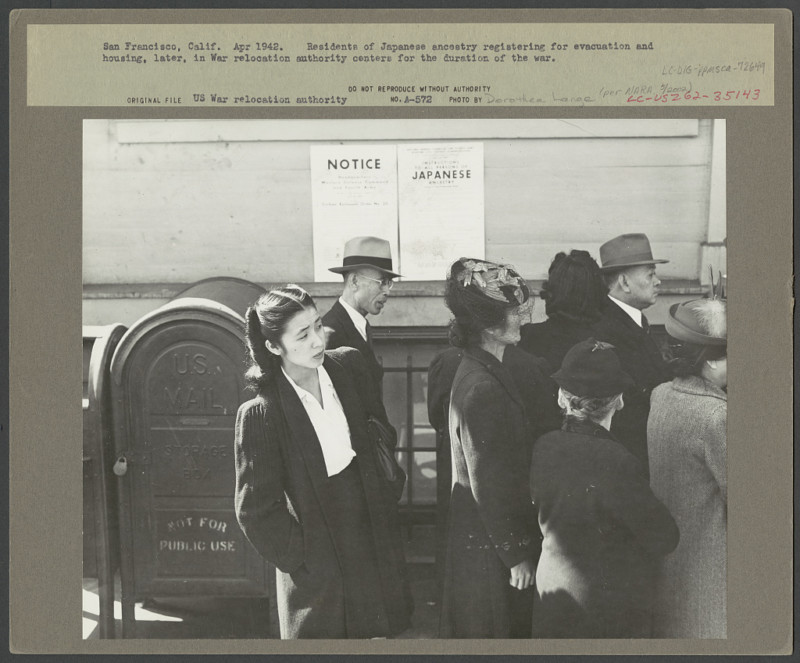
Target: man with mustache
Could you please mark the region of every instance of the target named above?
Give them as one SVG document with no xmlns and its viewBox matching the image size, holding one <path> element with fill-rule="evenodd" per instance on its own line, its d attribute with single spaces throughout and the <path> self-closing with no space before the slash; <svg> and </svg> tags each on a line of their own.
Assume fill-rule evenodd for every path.
<svg viewBox="0 0 800 663">
<path fill-rule="evenodd" d="M 393 279 L 401 276 L 393 271 L 390 244 L 386 239 L 368 236 L 349 239 L 345 244 L 342 267 L 330 267 L 329 271 L 344 275 L 344 284 L 341 297 L 322 318 L 327 336 L 327 349 L 334 349 L 343 346 L 355 347 L 365 358 L 380 394 L 382 390 L 383 369 L 374 353 L 370 326 L 366 315 L 379 315 L 386 303 L 394 283 Z"/>
<path fill-rule="evenodd" d="M 648 320 L 641 311 L 656 303 L 660 282 L 654 265 L 669 262 L 662 259 L 653 259 L 649 241 L 645 233 L 622 234 L 600 246 L 601 270 L 609 289 L 608 298 L 602 316 L 593 326 L 594 338 L 613 345 L 619 357 L 622 369 L 634 379 L 635 385 L 623 393 L 624 405 L 612 422 L 611 432 L 640 462 L 643 473 L 649 478 L 647 447 L 647 422 L 650 404 L 650 393 L 655 386 L 672 378 L 671 372 L 656 342 L 650 335 Z"/>
</svg>

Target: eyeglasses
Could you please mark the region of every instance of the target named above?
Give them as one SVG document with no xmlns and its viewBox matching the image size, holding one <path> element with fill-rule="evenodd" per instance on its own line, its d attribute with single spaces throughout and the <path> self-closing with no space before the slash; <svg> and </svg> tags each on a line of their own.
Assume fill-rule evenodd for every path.
<svg viewBox="0 0 800 663">
<path fill-rule="evenodd" d="M 385 277 L 381 279 L 376 279 L 362 274 L 358 274 L 359 278 L 363 278 L 379 283 L 381 287 L 385 287 L 389 290 L 391 290 L 395 284 L 391 277 Z"/>
</svg>

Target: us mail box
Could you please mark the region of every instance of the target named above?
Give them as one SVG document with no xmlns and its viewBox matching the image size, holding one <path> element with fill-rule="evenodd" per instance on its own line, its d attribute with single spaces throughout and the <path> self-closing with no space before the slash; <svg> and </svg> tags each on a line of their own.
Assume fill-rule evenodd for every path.
<svg viewBox="0 0 800 663">
<path fill-rule="evenodd" d="M 119 499 L 123 637 L 133 637 L 135 625 L 133 614 L 135 601 L 151 597 L 200 596 L 229 597 L 269 597 L 271 573 L 241 532 L 234 514 L 235 475 L 233 449 L 235 417 L 240 404 L 252 396 L 245 389 L 244 315 L 247 307 L 265 291 L 260 286 L 240 279 L 216 278 L 197 282 L 164 305 L 135 322 L 119 342 L 111 367 L 116 456 L 114 465 Z"/>
</svg>

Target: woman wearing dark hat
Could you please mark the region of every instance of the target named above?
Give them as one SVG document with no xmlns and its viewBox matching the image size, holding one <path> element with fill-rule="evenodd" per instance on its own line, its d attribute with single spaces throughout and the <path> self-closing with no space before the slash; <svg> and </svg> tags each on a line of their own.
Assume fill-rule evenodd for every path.
<svg viewBox="0 0 800 663">
<path fill-rule="evenodd" d="M 657 636 L 677 638 L 726 638 L 726 543 L 727 529 L 726 428 L 727 412 L 726 305 L 720 298 L 696 300 L 671 306 L 665 326 L 670 338 L 677 377 L 653 390 L 648 426 L 651 483 L 653 490 L 672 512 L 681 530 L 681 542 L 674 554 L 664 561 L 658 584 L 655 627 Z"/>
<path fill-rule="evenodd" d="M 599 319 L 607 298 L 608 290 L 599 267 L 589 253 L 583 250 L 573 250 L 568 254 L 560 251 L 554 258 L 550 266 L 547 280 L 543 283 L 540 296 L 545 305 L 547 320 L 540 323 L 522 325 L 521 339 L 517 347 L 546 360 L 551 367 L 551 372 L 558 370 L 567 351 L 575 344 L 593 335 L 591 326 Z"/>
<path fill-rule="evenodd" d="M 452 638 L 529 638 L 533 579 L 540 541 L 535 514 L 526 490 L 530 457 L 531 441 L 523 401 L 516 384 L 502 362 L 506 347 L 519 341 L 520 317 L 527 312 L 529 292 L 525 282 L 511 267 L 462 257 L 451 266 L 447 276 L 445 300 L 454 317 L 450 328 L 451 344 L 465 349 L 453 381 L 449 413 L 453 474 L 444 575 L 440 635 Z"/>
<path fill-rule="evenodd" d="M 544 538 L 537 572 L 533 616 L 533 636 L 544 638 L 638 638 L 650 636 L 654 569 L 658 559 L 672 551 L 679 541 L 678 529 L 667 508 L 653 495 L 635 457 L 608 432 L 615 412 L 623 406 L 622 393 L 633 381 L 622 369 L 612 345 L 589 339 L 574 346 L 566 355 L 559 371 L 553 376 L 559 385 L 559 402 L 565 413 L 563 429 L 543 435 L 534 446 L 531 467 L 531 497 L 538 510 L 540 527 Z"/>
<path fill-rule="evenodd" d="M 299 286 L 288 285 L 263 295 L 246 313 L 246 338 L 251 366 L 246 377 L 259 395 L 239 407 L 235 431 L 236 488 L 235 507 L 239 525 L 257 551 L 277 568 L 277 600 L 281 638 L 373 638 L 393 635 L 408 627 L 411 608 L 393 491 L 379 471 L 366 425 L 367 412 L 388 422 L 374 387 L 370 389 L 369 370 L 362 356 L 352 347 L 326 352 L 323 325 L 311 296 Z"/>
</svg>

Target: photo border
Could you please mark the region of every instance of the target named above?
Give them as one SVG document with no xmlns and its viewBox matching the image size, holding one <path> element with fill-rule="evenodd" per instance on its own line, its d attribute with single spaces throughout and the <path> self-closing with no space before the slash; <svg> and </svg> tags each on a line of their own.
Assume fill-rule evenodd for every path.
<svg viewBox="0 0 800 663">
<path fill-rule="evenodd" d="M 729 492 L 743 507 L 730 515 L 730 539 L 745 537 L 729 547 L 729 605 L 729 638 L 725 643 L 672 641 L 566 641 L 474 641 L 298 642 L 206 640 L 80 641 L 80 592 L 81 562 L 82 483 L 77 454 L 81 438 L 79 329 L 81 325 L 81 147 L 83 118 L 228 117 L 231 110 L 204 108 L 26 108 L 24 24 L 35 17 L 24 13 L 12 18 L 10 70 L 10 342 L 13 349 L 9 364 L 14 437 L 10 442 L 9 636 L 11 652 L 74 653 L 396 653 L 400 654 L 667 653 L 785 654 L 792 650 L 792 617 L 785 609 L 793 587 L 792 544 L 792 290 L 792 140 L 791 14 L 761 8 L 730 14 L 740 21 L 775 20 L 775 106 L 770 108 L 643 108 L 632 111 L 615 108 L 426 109 L 423 117 L 725 117 L 728 121 L 728 269 L 731 369 L 730 401 Z M 307 109 L 241 109 L 236 117 L 336 117 L 340 118 L 421 117 L 419 110 L 377 108 Z M 119 9 L 112 15 L 75 10 L 62 17 L 67 22 L 140 20 L 153 23 L 153 14 Z M 581 10 L 579 17 L 564 10 L 545 10 L 553 20 L 609 19 L 607 10 Z M 618 9 L 613 20 L 642 20 L 641 10 Z M 263 19 L 261 10 L 242 10 L 232 23 Z M 219 13 L 197 10 L 193 20 L 221 22 Z M 670 21 L 686 20 L 696 13 L 670 9 Z M 186 15 L 163 9 L 158 18 L 187 21 Z M 325 18 L 344 21 L 350 10 L 338 10 Z M 484 21 L 498 21 L 495 11 L 482 13 Z M 409 9 L 408 20 L 417 20 L 424 13 Z M 375 13 L 356 17 L 375 22 Z M 452 13 L 463 21 L 463 10 Z"/>
</svg>

